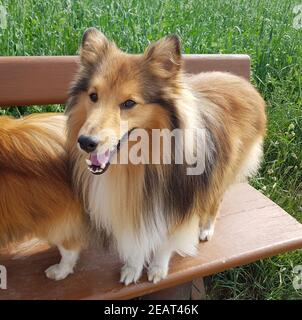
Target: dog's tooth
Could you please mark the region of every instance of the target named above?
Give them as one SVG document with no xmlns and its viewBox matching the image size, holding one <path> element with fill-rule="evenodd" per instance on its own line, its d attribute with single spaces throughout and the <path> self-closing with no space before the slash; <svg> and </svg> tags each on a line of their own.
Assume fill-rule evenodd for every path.
<svg viewBox="0 0 302 320">
<path fill-rule="evenodd" d="M 92 165 L 92 164 L 91 160 L 87 159 L 85 159 L 85 160 L 87 164 L 88 165 Z"/>
<path fill-rule="evenodd" d="M 104 169 L 106 165 L 107 164 L 101 164 L 101 169 Z"/>
</svg>

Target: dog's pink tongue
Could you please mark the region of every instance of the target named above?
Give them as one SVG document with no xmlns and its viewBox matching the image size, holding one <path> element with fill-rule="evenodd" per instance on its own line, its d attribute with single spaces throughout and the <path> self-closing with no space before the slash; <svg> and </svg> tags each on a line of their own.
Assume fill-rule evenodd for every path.
<svg viewBox="0 0 302 320">
<path fill-rule="evenodd" d="M 99 166 L 103 164 L 107 164 L 109 160 L 110 154 L 109 150 L 106 151 L 106 152 L 102 154 L 98 154 L 94 153 L 90 154 L 90 160 L 93 166 Z"/>
<path fill-rule="evenodd" d="M 100 164 L 97 157 L 97 154 L 90 154 L 90 158 L 89 158 L 92 164 L 92 165 L 97 166 L 101 165 Z"/>
</svg>

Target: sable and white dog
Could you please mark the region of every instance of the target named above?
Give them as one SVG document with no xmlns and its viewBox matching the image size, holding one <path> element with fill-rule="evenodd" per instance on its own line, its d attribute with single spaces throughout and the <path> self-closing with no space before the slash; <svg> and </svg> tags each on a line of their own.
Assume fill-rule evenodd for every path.
<svg viewBox="0 0 302 320">
<path fill-rule="evenodd" d="M 71 89 L 66 111 L 68 118 L 68 141 L 71 157 L 74 185 L 96 226 L 103 228 L 111 235 L 124 265 L 121 274 L 121 279 L 126 285 L 140 278 L 144 265 L 148 263 L 148 280 L 156 282 L 167 276 L 170 257 L 174 253 L 194 255 L 199 238 L 208 241 L 213 234 L 216 215 L 225 190 L 238 178 L 248 176 L 257 170 L 262 154 L 262 144 L 266 128 L 265 103 L 253 86 L 242 78 L 228 73 L 212 72 L 188 76 L 183 73 L 180 45 L 177 36 L 168 36 L 150 45 L 143 54 L 128 54 L 120 50 L 97 29 L 89 28 L 84 35 L 80 51 L 80 68 Z M 188 174 L 189 164 L 187 160 L 180 164 L 175 161 L 178 145 L 175 141 L 171 164 L 138 163 L 113 163 L 112 159 L 124 148 L 131 150 L 135 143 L 128 140 L 127 147 L 122 146 L 129 135 L 140 129 L 146 130 L 150 140 L 154 140 L 152 133 L 155 129 L 183 130 L 202 128 L 202 137 L 197 134 L 193 141 L 197 143 L 193 149 L 203 148 L 204 170 L 199 174 Z M 107 129 L 113 132 L 113 137 L 103 136 Z M 121 121 L 127 122 L 127 130 L 121 129 Z"/>
</svg>

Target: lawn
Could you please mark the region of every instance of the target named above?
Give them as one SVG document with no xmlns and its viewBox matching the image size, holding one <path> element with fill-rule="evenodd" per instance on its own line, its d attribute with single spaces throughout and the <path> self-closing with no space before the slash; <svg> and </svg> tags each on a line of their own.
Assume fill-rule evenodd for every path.
<svg viewBox="0 0 302 320">
<path fill-rule="evenodd" d="M 299 14 L 293 12 L 294 6 L 302 2 L 302 0 L 238 1 L 211 0 L 205 1 L 178 1 L 174 0 L 162 1 L 118 0 L 49 1 L 35 0 L 0 0 L 0 4 L 6 9 L 7 28 L 2 29 L 4 19 L 0 12 L 0 55 L 73 55 L 77 53 L 78 43 L 84 30 L 91 26 L 99 27 L 109 38 L 114 39 L 121 48 L 134 53 L 141 52 L 148 43 L 170 33 L 176 33 L 182 38 L 183 53 L 246 53 L 252 57 L 252 81 L 258 88 L 267 102 L 268 124 L 268 134 L 265 145 L 265 157 L 261 170 L 251 183 L 302 223 L 302 28 L 298 29 L 293 28 L 294 19 Z M 292 285 L 294 265 L 302 264 L 302 251 L 300 250 L 227 271 L 208 278 L 208 299 L 302 299 L 302 289 L 296 291 Z M 62 110 L 62 106 L 50 106 L 46 108 L 36 107 L 28 108 L 26 112 L 39 112 L 43 110 Z M 0 113 L 7 113 L 19 116 L 25 112 L 23 108 L 11 108 Z"/>
</svg>

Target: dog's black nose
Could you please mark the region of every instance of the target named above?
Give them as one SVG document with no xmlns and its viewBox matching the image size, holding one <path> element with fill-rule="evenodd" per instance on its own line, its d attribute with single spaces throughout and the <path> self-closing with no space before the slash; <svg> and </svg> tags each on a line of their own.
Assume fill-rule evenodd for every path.
<svg viewBox="0 0 302 320">
<path fill-rule="evenodd" d="M 82 150 L 83 150 L 89 153 L 94 151 L 96 148 L 98 144 L 98 141 L 96 137 L 92 136 L 81 135 L 78 139 L 78 142 Z"/>
</svg>

